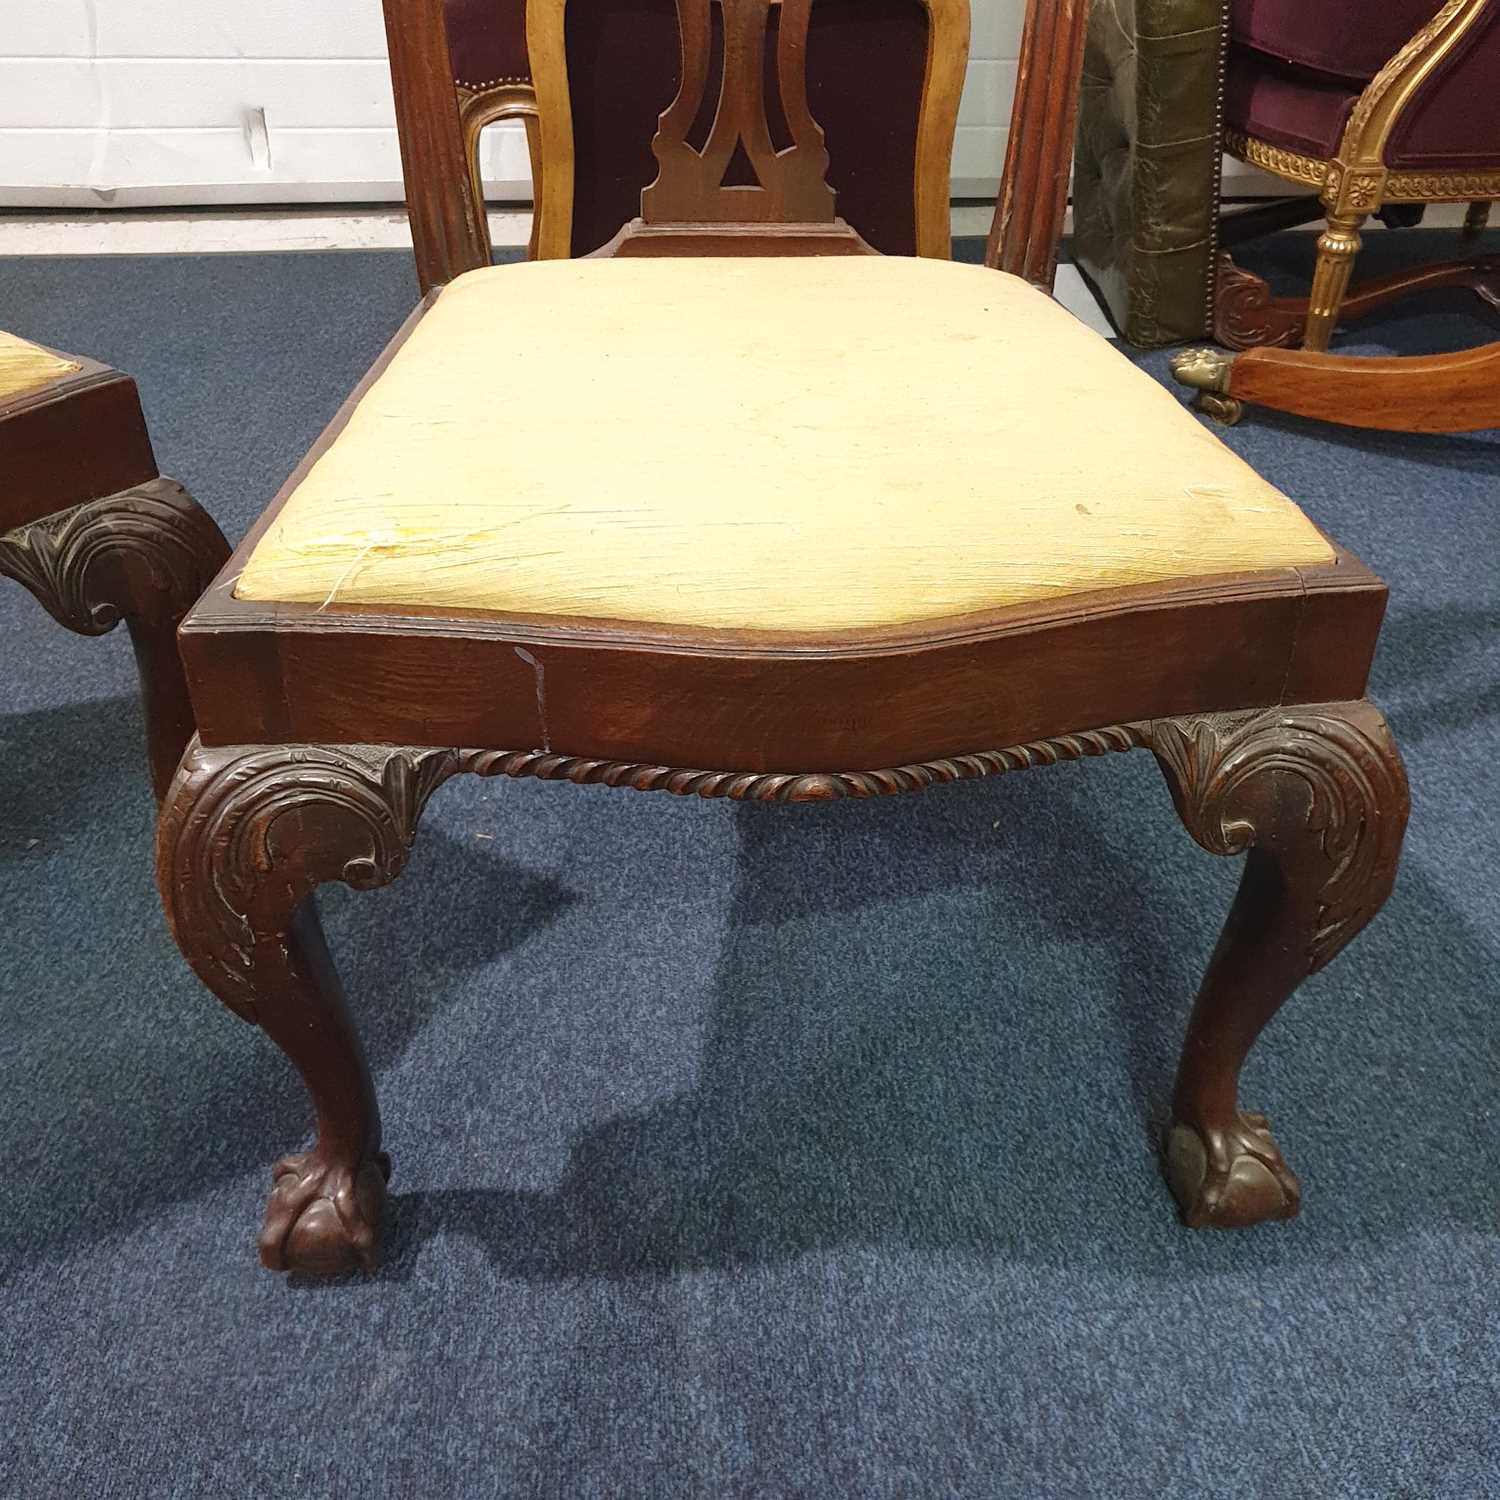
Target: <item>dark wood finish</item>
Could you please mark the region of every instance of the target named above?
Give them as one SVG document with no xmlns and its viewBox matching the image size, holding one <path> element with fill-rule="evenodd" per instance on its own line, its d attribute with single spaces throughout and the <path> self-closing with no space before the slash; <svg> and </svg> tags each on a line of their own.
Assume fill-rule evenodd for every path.
<svg viewBox="0 0 1500 1500">
<path fill-rule="evenodd" d="M 1242 1112 L 1237 1098 L 1240 1069 L 1255 1039 L 1303 978 L 1327 964 L 1378 912 L 1392 889 L 1410 803 L 1404 770 L 1384 719 L 1368 702 L 1308 705 L 1233 718 L 1181 721 L 1157 726 L 1151 742 L 1185 826 L 1213 854 L 1249 854 L 1241 885 L 1194 1006 L 1181 1059 L 1165 1148 L 1168 1178 L 1188 1224 L 1231 1227 L 1295 1215 L 1301 1190 L 1271 1136 L 1264 1116 Z"/>
<path fill-rule="evenodd" d="M 438 786 L 455 774 L 526 776 L 761 801 L 823 801 L 921 790 L 930 785 L 1141 747 L 1154 751 L 1188 831 L 1213 854 L 1250 854 L 1238 895 L 1192 1011 L 1164 1147 L 1167 1176 L 1190 1226 L 1235 1227 L 1296 1214 L 1301 1192 L 1263 1118 L 1240 1107 L 1238 1076 L 1254 1040 L 1304 977 L 1326 964 L 1379 910 L 1391 890 L 1408 810 L 1404 770 L 1382 717 L 1368 702 L 1354 702 L 1136 723 L 918 766 L 795 777 L 696 772 L 518 752 L 356 745 L 191 747 L 161 823 L 159 853 L 163 897 L 173 930 L 198 975 L 236 1013 L 268 1030 L 301 1072 L 317 1109 L 318 1134 L 313 1149 L 278 1162 L 260 1244 L 268 1268 L 335 1272 L 376 1262 L 389 1160 L 380 1150 L 380 1119 L 368 1067 L 309 898 L 318 884 L 334 879 L 363 890 L 386 884 L 403 869 L 424 806 Z"/>
<path fill-rule="evenodd" d="M 402 164 L 419 281 L 423 292 L 491 262 L 489 239 L 482 203 L 477 203 L 472 190 L 457 96 L 452 82 L 443 0 L 383 0 Z"/>
<path fill-rule="evenodd" d="M 1377 712 L 1362 700 L 1387 591 L 1346 552 L 1327 565 L 1108 589 L 896 628 L 806 635 L 716 631 L 456 610 L 266 604 L 235 599 L 232 586 L 255 543 L 432 299 L 415 314 L 183 625 L 180 642 L 200 725 L 163 810 L 158 853 L 163 897 L 176 939 L 204 982 L 235 1012 L 263 1026 L 303 1074 L 318 1115 L 317 1142 L 277 1167 L 261 1248 L 267 1266 L 324 1271 L 374 1262 L 387 1169 L 372 1084 L 310 903 L 317 884 L 382 885 L 401 872 L 427 798 L 455 774 L 523 776 L 755 801 L 825 801 L 919 790 L 928 785 L 1141 747 L 1157 754 L 1189 831 L 1217 854 L 1252 853 L 1238 901 L 1193 1013 L 1167 1146 L 1168 1172 L 1191 1223 L 1238 1224 L 1290 1213 L 1296 1187 L 1258 1118 L 1240 1111 L 1235 1080 L 1251 1041 L 1299 981 L 1353 935 L 1385 899 L 1407 809 L 1401 765 Z M 1083 5 L 1037 2 L 1024 41 L 1031 146 L 1012 161 L 1008 245 L 1023 273 L 1045 276 L 1061 209 L 1055 173 L 1068 154 Z M 692 165 L 664 197 L 672 212 L 725 212 L 722 179 Z M 785 246 L 831 225 L 695 222 L 691 233 L 751 243 L 779 233 Z M 727 34 L 751 37 L 767 0 L 732 0 Z M 801 167 L 778 201 L 790 213 L 811 212 L 812 174 Z M 691 47 L 702 45 L 702 0 L 684 0 Z M 677 117 L 664 129 L 663 172 L 682 144 Z M 740 138 L 749 104 L 725 103 Z M 538 77 L 557 63 L 532 46 Z"/>
<path fill-rule="evenodd" d="M 1300 341 L 1307 316 L 1307 298 L 1277 298 L 1264 278 L 1239 266 L 1228 253 L 1220 253 L 1215 264 L 1213 307 L 1213 338 L 1227 347 L 1237 349 L 1255 346 L 1286 346 Z"/>
<path fill-rule="evenodd" d="M 77 359 L 78 372 L 0 404 L 0 574 L 22 583 L 59 623 L 84 635 L 102 635 L 123 619 L 129 629 L 141 682 L 152 784 L 158 799 L 164 794 L 195 725 L 175 635 L 179 622 L 228 557 L 229 547 L 213 522 L 176 482 L 158 476 L 134 381 L 93 361 Z"/>
<path fill-rule="evenodd" d="M 985 265 L 1018 275 L 1050 292 L 1054 284 L 1058 243 L 1063 226 L 1071 177 L 1079 86 L 1089 10 L 1088 0 L 1028 0 L 1006 157 L 996 209 L 985 252 Z"/>
<path fill-rule="evenodd" d="M 1217 264 L 1214 309 L 1214 339 L 1227 347 L 1238 350 L 1293 347 L 1301 342 L 1309 304 L 1308 298 L 1276 297 L 1263 278 L 1238 266 L 1228 254 L 1220 254 Z M 1406 269 L 1361 283 L 1345 294 L 1340 311 L 1341 321 L 1358 321 L 1413 293 L 1456 288 L 1470 289 L 1491 307 L 1500 310 L 1500 257 L 1488 256 Z"/>
<path fill-rule="evenodd" d="M 0 532 L 13 529 L 82 503 L 107 496 L 154 479 L 158 472 L 134 380 L 97 362 L 70 355 L 79 372 L 0 403 Z"/>
<path fill-rule="evenodd" d="M 1459 433 L 1500 427 L 1500 345 L 1499 341 L 1478 348 L 1442 355 L 1390 357 L 1345 356 L 1297 350 L 1252 349 L 1234 358 L 1229 375 L 1228 396 L 1238 401 L 1247 401 L 1300 416 L 1356 427 L 1405 432 Z"/>
</svg>

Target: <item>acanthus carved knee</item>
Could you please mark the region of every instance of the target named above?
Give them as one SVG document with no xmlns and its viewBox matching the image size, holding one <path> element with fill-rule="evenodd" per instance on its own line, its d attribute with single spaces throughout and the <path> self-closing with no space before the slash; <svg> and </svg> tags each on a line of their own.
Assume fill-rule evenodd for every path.
<svg viewBox="0 0 1500 1500">
<path fill-rule="evenodd" d="M 0 535 L 0 573 L 24 585 L 60 624 L 83 635 L 102 635 L 124 618 L 144 614 L 176 620 L 188 610 L 228 556 L 228 548 L 216 525 L 179 485 L 168 479 L 158 480 L 68 509 Z"/>
<path fill-rule="evenodd" d="M 341 881 L 361 890 L 385 885 L 402 870 L 426 799 L 460 766 L 456 753 L 447 749 L 410 750 L 379 746 L 283 746 L 204 748 L 195 741 L 188 749 L 165 805 L 158 835 L 158 872 L 169 923 L 196 972 L 238 1015 L 256 1021 L 255 968 L 263 944 L 274 944 L 276 961 L 286 962 L 282 938 L 293 911 L 322 882 Z"/>
<path fill-rule="evenodd" d="M 1262 1117 L 1239 1107 L 1239 1071 L 1259 1032 L 1305 977 L 1330 961 L 1381 908 L 1393 885 L 1408 808 L 1405 773 L 1388 728 L 1373 705 L 1360 701 L 1154 722 L 1148 735 L 1186 828 L 1211 853 L 1250 856 L 1238 894 L 1197 996 L 1185 1041 L 1163 1153 L 1167 1176 L 1189 1225 L 1237 1226 L 1296 1215 L 1302 1191 Z"/>
<path fill-rule="evenodd" d="M 1185 827 L 1205 850 L 1229 856 L 1255 849 L 1313 863 L 1318 915 L 1308 934 L 1305 973 L 1313 973 L 1332 959 L 1382 907 L 1393 885 L 1409 807 L 1406 773 L 1386 722 L 1372 703 L 1356 702 L 1292 706 L 1257 712 L 1154 721 L 1149 739 Z"/>
</svg>

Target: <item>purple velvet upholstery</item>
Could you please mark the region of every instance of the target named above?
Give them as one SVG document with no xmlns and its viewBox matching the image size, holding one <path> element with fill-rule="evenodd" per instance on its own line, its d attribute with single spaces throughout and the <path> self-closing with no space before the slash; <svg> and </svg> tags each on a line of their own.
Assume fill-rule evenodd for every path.
<svg viewBox="0 0 1500 1500">
<path fill-rule="evenodd" d="M 1362 86 L 1275 62 L 1254 50 L 1232 47 L 1226 76 L 1225 123 L 1230 129 L 1304 155 L 1326 160 L 1336 154 L 1343 129 Z"/>
<path fill-rule="evenodd" d="M 530 80 L 525 21 L 525 0 L 444 0 L 450 58 L 455 80 L 474 87 L 505 81 Z"/>
<path fill-rule="evenodd" d="M 1292 151 L 1326 160 L 1336 155 L 1347 120 L 1364 85 L 1439 8 L 1432 0 L 1381 0 L 1375 5 L 1356 0 L 1233 0 L 1234 28 L 1226 82 L 1225 120 L 1229 128 Z M 1393 170 L 1500 170 L 1500 0 L 1493 0 L 1489 14 L 1431 77 L 1399 121 L 1387 146 L 1386 165 Z"/>
<path fill-rule="evenodd" d="M 1343 79 L 1368 80 L 1441 8 L 1441 0 L 1232 0 L 1232 35 L 1236 47 L 1251 47 L 1283 63 L 1289 62 Z"/>
<path fill-rule="evenodd" d="M 1500 170 L 1500 4 L 1492 0 L 1488 16 L 1477 26 L 1457 53 L 1446 61 L 1424 85 L 1419 97 L 1395 126 L 1387 151 L 1387 165 L 1404 170 Z"/>
</svg>

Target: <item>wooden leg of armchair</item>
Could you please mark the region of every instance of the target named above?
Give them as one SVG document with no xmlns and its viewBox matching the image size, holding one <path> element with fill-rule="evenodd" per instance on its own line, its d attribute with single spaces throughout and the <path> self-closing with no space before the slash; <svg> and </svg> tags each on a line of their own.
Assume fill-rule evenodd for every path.
<svg viewBox="0 0 1500 1500">
<path fill-rule="evenodd" d="M 1471 203 L 1468 208 L 1463 227 L 1462 234 L 1465 239 L 1477 238 L 1488 226 L 1491 206 L 1489 200 L 1480 200 Z"/>
</svg>

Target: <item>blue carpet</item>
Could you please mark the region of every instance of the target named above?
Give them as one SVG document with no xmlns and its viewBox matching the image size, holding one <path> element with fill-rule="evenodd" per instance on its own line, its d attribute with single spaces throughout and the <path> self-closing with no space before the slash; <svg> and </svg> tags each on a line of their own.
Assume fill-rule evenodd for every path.
<svg viewBox="0 0 1500 1500">
<path fill-rule="evenodd" d="M 386 1268 L 377 1279 L 299 1284 L 261 1272 L 252 1253 L 271 1161 L 307 1129 L 303 1091 L 277 1052 L 200 988 L 166 936 L 147 865 L 151 822 L 128 643 L 63 633 L 16 587 L 0 591 L 6 705 L 0 712 L 0 1308 L 0 1496 L 422 1496 L 715 1497 L 1378 1497 L 1453 1500 L 1500 1494 L 1500 1181 L 1495 1016 L 1500 929 L 1494 849 L 1500 794 L 1500 441 L 1349 433 L 1257 413 L 1226 440 L 1392 582 L 1393 604 L 1373 682 L 1408 756 L 1415 811 L 1398 889 L 1381 920 L 1277 1019 L 1247 1070 L 1246 1103 L 1269 1111 L 1307 1192 L 1299 1221 L 1225 1236 L 1181 1230 L 1156 1170 L 1154 1144 L 1188 1003 L 1239 873 L 1191 844 L 1144 754 L 833 808 L 744 807 L 560 786 L 456 782 L 430 808 L 409 872 L 387 891 L 326 893 L 326 921 L 371 1049 L 396 1168 Z M 409 257 L 374 253 L 0 262 L 0 325 L 114 362 L 138 375 L 161 460 L 238 537 L 414 301 Z M 1495 336 L 1464 298 L 1435 298 L 1358 332 L 1359 346 L 1410 349 Z M 506 350 L 497 351 L 497 435 L 504 435 Z"/>
</svg>

